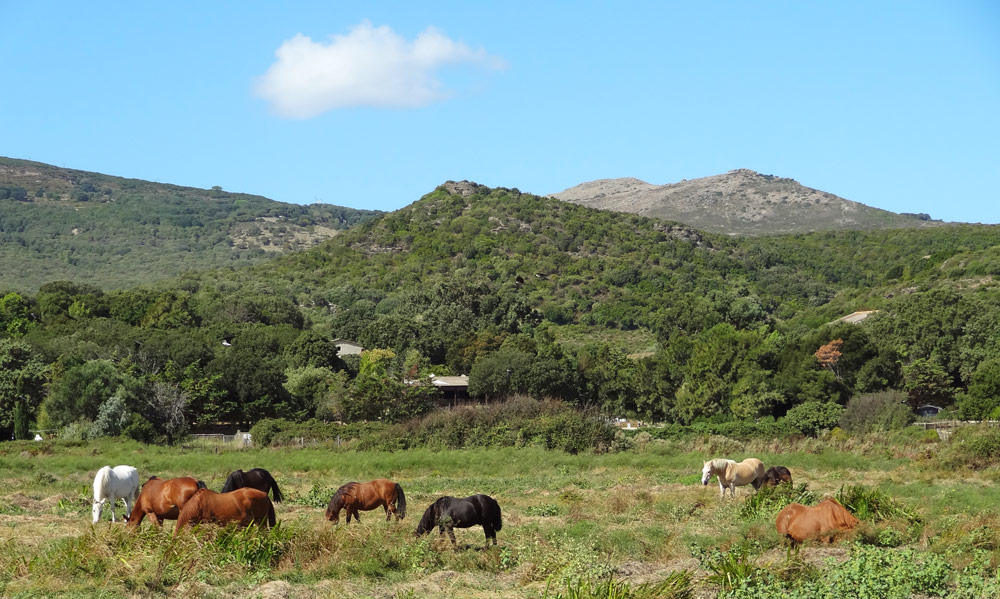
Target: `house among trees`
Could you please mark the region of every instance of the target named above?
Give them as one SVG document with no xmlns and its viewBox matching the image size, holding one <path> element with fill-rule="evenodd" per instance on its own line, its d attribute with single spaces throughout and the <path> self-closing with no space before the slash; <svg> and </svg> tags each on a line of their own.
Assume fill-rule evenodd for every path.
<svg viewBox="0 0 1000 599">
<path fill-rule="evenodd" d="M 469 377 L 467 375 L 449 376 L 438 376 L 431 374 L 430 379 L 432 384 L 441 391 L 441 396 L 440 403 L 443 405 L 454 405 L 469 399 L 468 390 Z"/>
<path fill-rule="evenodd" d="M 829 324 L 840 323 L 857 324 L 863 321 L 869 317 L 881 311 L 879 310 L 866 310 L 864 311 L 856 311 L 850 314 L 835 320 Z"/>
<path fill-rule="evenodd" d="M 916 408 L 916 414 L 921 417 L 936 417 L 942 408 L 938 406 L 927 404 L 929 405 L 922 405 Z"/>
<path fill-rule="evenodd" d="M 355 342 L 349 340 L 337 338 L 332 342 L 338 347 L 338 356 L 351 355 L 360 355 L 364 349 L 364 348 Z"/>
</svg>

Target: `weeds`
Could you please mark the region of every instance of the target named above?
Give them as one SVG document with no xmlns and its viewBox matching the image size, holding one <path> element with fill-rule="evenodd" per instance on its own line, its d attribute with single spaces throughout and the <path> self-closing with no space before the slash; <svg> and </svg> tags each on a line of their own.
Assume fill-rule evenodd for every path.
<svg viewBox="0 0 1000 599">
<path fill-rule="evenodd" d="M 880 490 L 861 485 L 842 486 L 836 495 L 836 499 L 859 519 L 875 523 L 893 519 L 902 519 L 912 523 L 917 523 L 921 520 L 914 510 L 904 505 Z"/>
<path fill-rule="evenodd" d="M 766 517 L 773 517 L 783 508 L 791 503 L 798 503 L 806 505 L 812 505 L 816 503 L 816 498 L 814 493 L 808 490 L 806 482 L 795 485 L 788 483 L 783 483 L 776 486 L 764 486 L 745 500 L 739 511 L 739 517 L 746 522 Z"/>
<path fill-rule="evenodd" d="M 691 572 L 681 570 L 669 574 L 666 579 L 657 583 L 631 585 L 626 581 L 616 581 L 612 577 L 596 580 L 571 579 L 564 581 L 564 588 L 553 593 L 548 586 L 543 597 L 547 599 L 688 599 L 693 596 Z"/>
</svg>

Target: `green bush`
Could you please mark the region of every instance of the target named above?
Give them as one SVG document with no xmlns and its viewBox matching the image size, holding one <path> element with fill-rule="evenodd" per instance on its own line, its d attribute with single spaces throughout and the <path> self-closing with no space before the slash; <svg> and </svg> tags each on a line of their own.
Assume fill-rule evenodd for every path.
<svg viewBox="0 0 1000 599">
<path fill-rule="evenodd" d="M 844 408 L 833 402 L 809 401 L 793 407 L 787 412 L 786 416 L 781 419 L 781 423 L 788 428 L 805 435 L 816 436 L 820 431 L 832 429 L 839 421 Z"/>
<path fill-rule="evenodd" d="M 910 425 L 915 420 L 915 416 L 906 402 L 907 395 L 899 391 L 890 390 L 881 392 L 856 395 L 849 400 L 839 421 L 841 427 L 854 434 L 860 434 L 898 430 Z"/>
</svg>

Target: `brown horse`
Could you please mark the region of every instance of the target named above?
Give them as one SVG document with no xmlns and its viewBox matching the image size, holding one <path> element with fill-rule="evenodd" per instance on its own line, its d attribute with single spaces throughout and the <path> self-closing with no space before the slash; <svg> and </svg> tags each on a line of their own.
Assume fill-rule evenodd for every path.
<svg viewBox="0 0 1000 599">
<path fill-rule="evenodd" d="M 235 522 L 244 527 L 256 522 L 260 527 L 269 528 L 275 525 L 276 519 L 272 502 L 266 493 L 247 487 L 226 493 L 217 493 L 208 489 L 199 489 L 188 501 L 180 512 L 174 534 L 186 525 L 207 522 L 222 524 Z"/>
<path fill-rule="evenodd" d="M 359 510 L 371 510 L 381 506 L 385 510 L 387 522 L 394 514 L 397 520 L 404 519 L 406 512 L 406 499 L 402 488 L 399 484 L 387 479 L 377 479 L 366 483 L 350 482 L 340 487 L 331 499 L 326 510 L 326 518 L 336 524 L 339 520 L 339 514 L 342 509 L 346 511 L 348 524 L 353 516 L 360 523 Z"/>
<path fill-rule="evenodd" d="M 153 475 L 147 482 L 143 484 L 137 500 L 129 516 L 127 524 L 131 526 L 138 526 L 147 514 L 154 524 L 161 525 L 163 519 L 177 519 L 181 509 L 198 490 L 205 487 L 205 483 L 190 477 L 181 477 L 163 480 Z"/>
<path fill-rule="evenodd" d="M 774 466 L 767 469 L 760 484 L 763 486 L 777 486 L 782 483 L 792 483 L 792 478 L 789 469 L 783 466 Z"/>
<path fill-rule="evenodd" d="M 797 503 L 789 504 L 779 512 L 776 518 L 776 531 L 790 540 L 793 547 L 802 542 L 809 539 L 822 539 L 831 544 L 838 532 L 852 530 L 859 522 L 857 518 L 833 498 L 828 498 L 814 506 L 807 506 Z"/>
</svg>

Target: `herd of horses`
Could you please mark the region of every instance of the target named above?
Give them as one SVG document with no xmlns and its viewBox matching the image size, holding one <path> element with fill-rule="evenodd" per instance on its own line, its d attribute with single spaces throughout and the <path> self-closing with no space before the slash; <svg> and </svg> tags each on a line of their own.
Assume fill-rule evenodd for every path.
<svg viewBox="0 0 1000 599">
<path fill-rule="evenodd" d="M 114 468 L 105 465 L 94 478 L 93 524 L 100 520 L 105 502 L 110 504 L 112 522 L 117 499 L 124 499 L 126 509 L 123 516 L 128 526 L 138 526 L 147 515 L 153 524 L 162 525 L 163 520 L 176 520 L 175 535 L 185 526 L 202 523 L 273 526 L 276 520 L 273 502 L 282 502 L 283 496 L 273 476 L 265 469 L 237 470 L 230 474 L 220 492 L 209 490 L 203 481 L 187 476 L 165 479 L 153 476 L 140 486 L 136 468 L 121 465 Z M 414 532 L 418 537 L 438 528 L 442 537 L 446 532 L 455 546 L 454 528 L 483 527 L 487 543 L 497 544 L 496 533 L 502 529 L 501 509 L 497 501 L 488 495 L 478 494 L 463 498 L 442 496 L 427 507 Z M 339 487 L 330 500 L 325 512 L 326 519 L 337 525 L 343 510 L 348 525 L 352 519 L 360 522 L 359 512 L 383 508 L 387 520 L 402 520 L 406 514 L 406 498 L 401 484 L 387 479 L 378 479 L 365 483 L 349 482 Z M 776 530 L 795 546 L 805 540 L 819 538 L 831 541 L 838 532 L 852 530 L 859 521 L 832 497 L 812 507 L 792 502 L 780 511 L 776 520 Z M 706 486 L 713 476 L 717 477 L 722 499 L 728 491 L 733 498 L 737 486 L 751 485 L 758 490 L 763 486 L 793 482 L 787 467 L 777 466 L 766 469 L 758 458 L 748 458 L 739 463 L 722 457 L 704 462 L 701 483 Z"/>
<path fill-rule="evenodd" d="M 858 523 L 858 519 L 834 498 L 828 498 L 813 507 L 793 502 L 784 507 L 777 515 L 775 523 L 777 532 L 789 541 L 794 548 L 808 539 L 818 539 L 832 542 L 838 533 L 852 530 Z M 717 477 L 720 489 L 720 497 L 724 499 L 727 489 L 734 498 L 736 486 L 752 485 L 757 491 L 763 486 L 776 486 L 782 483 L 792 484 L 791 472 L 785 466 L 775 466 L 765 470 L 762 461 L 756 458 L 748 458 L 739 463 L 725 458 L 718 458 L 704 462 L 701 483 L 707 485 L 713 475 Z"/>
<path fill-rule="evenodd" d="M 255 524 L 267 528 L 275 525 L 276 519 L 273 502 L 282 502 L 283 496 L 273 476 L 266 469 L 256 468 L 246 472 L 238 470 L 230 474 L 220 492 L 211 491 L 203 481 L 187 476 L 165 479 L 153 476 L 140 486 L 137 470 L 127 464 L 114 467 L 103 466 L 94 478 L 93 523 L 99 523 L 106 502 L 111 508 L 111 521 L 115 521 L 115 508 L 118 498 L 125 502 L 124 518 L 127 526 L 138 526 L 147 515 L 153 524 L 162 525 L 164 520 L 176 520 L 175 535 L 186 526 L 203 523 L 248 525 Z M 464 498 L 442 496 L 429 505 L 414 532 L 418 537 L 438 528 L 442 536 L 447 532 L 453 545 L 457 545 L 453 529 L 482 525 L 488 546 L 491 541 L 496 545 L 496 532 L 502 529 L 501 508 L 495 499 L 487 495 L 479 494 Z M 377 479 L 366 483 L 350 482 L 341 486 L 332 497 L 326 510 L 326 519 L 338 524 L 340 511 L 345 511 L 347 524 L 353 518 L 360 523 L 359 512 L 383 508 L 388 519 L 402 520 L 406 514 L 406 499 L 401 485 L 387 479 Z"/>
</svg>

